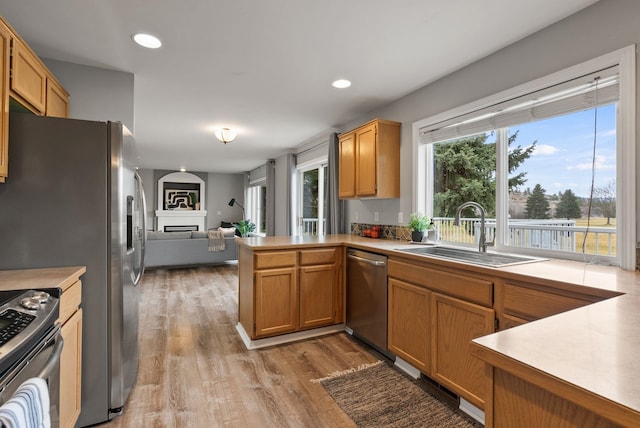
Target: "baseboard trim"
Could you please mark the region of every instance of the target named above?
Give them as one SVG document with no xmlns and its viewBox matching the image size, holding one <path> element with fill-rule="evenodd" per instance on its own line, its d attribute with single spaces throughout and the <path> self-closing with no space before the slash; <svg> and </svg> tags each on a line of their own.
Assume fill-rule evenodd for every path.
<svg viewBox="0 0 640 428">
<path fill-rule="evenodd" d="M 395 366 L 410 376 L 415 379 L 419 379 L 421 376 L 420 370 L 416 368 L 406 361 L 397 356 L 396 355 L 395 362 Z"/>
<path fill-rule="evenodd" d="M 479 408 L 475 406 L 460 396 L 460 402 L 459 409 L 471 417 L 484 425 L 485 423 L 485 413 Z"/>
<path fill-rule="evenodd" d="M 340 324 L 308 330 L 292 333 L 277 336 L 261 339 L 252 340 L 246 332 L 241 324 L 237 322 L 236 328 L 245 346 L 248 350 L 252 350 L 272 346 L 288 343 L 296 341 L 320 336 L 345 331 L 345 324 Z"/>
</svg>

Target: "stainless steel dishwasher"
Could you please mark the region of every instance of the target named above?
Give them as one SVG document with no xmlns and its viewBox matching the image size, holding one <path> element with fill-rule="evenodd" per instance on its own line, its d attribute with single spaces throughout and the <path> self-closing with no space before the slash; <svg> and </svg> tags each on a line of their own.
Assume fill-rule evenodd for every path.
<svg viewBox="0 0 640 428">
<path fill-rule="evenodd" d="M 394 359 L 393 355 L 387 351 L 387 256 L 354 249 L 347 249 L 347 278 L 346 289 L 347 293 L 346 330 L 355 337 L 363 341 L 388 357 Z"/>
</svg>

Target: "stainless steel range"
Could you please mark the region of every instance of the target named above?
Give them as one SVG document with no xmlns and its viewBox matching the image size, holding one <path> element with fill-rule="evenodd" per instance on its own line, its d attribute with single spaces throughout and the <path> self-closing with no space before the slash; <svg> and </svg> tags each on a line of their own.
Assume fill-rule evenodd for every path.
<svg viewBox="0 0 640 428">
<path fill-rule="evenodd" d="M 59 426 L 59 360 L 63 344 L 60 334 L 60 326 L 57 322 L 59 314 L 59 299 L 62 292 L 58 287 L 53 289 L 5 291 L 0 292 L 0 405 L 7 401 L 25 380 L 35 377 L 46 378 L 49 387 L 50 403 L 51 427 L 55 428 Z"/>
</svg>

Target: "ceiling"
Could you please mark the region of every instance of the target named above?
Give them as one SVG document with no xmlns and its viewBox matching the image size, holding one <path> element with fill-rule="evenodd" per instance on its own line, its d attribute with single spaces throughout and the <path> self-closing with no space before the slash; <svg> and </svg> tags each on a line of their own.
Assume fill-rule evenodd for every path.
<svg viewBox="0 0 640 428">
<path fill-rule="evenodd" d="M 0 13 L 41 57 L 135 73 L 134 128 L 142 168 L 217 172 L 238 172 L 250 170 L 329 130 L 334 129 L 508 45 L 596 2 L 596 0 L 259 0 L 0 0 Z M 163 47 L 151 51 L 135 45 L 130 36 L 139 31 L 159 36 Z M 215 140 L 214 129 L 224 127 L 237 128 L 239 136 L 227 146 Z M 342 77 L 354 82 L 349 89 L 334 89 L 330 82 Z"/>
</svg>

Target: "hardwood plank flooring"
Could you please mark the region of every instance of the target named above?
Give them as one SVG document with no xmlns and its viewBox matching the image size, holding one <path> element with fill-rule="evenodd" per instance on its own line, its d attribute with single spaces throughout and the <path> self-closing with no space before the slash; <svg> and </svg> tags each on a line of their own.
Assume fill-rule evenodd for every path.
<svg viewBox="0 0 640 428">
<path fill-rule="evenodd" d="M 245 348 L 236 331 L 238 304 L 237 264 L 232 263 L 224 265 L 181 269 L 146 271 L 141 284 L 140 331 L 140 362 L 137 382 L 131 393 L 122 416 L 100 426 L 104 428 L 179 427 L 354 427 L 353 422 L 335 403 L 321 385 L 310 381 L 335 372 L 378 361 L 377 355 L 344 333 L 251 351 Z"/>
</svg>

